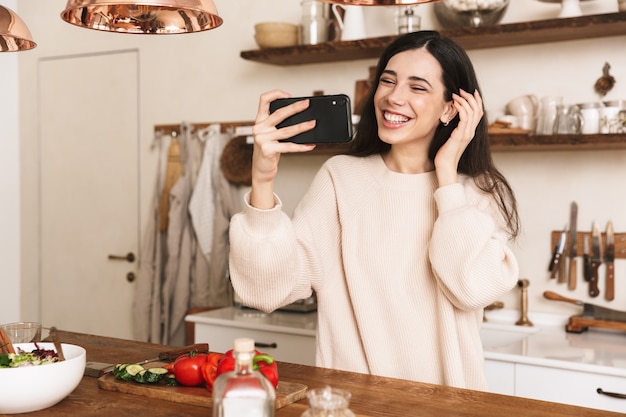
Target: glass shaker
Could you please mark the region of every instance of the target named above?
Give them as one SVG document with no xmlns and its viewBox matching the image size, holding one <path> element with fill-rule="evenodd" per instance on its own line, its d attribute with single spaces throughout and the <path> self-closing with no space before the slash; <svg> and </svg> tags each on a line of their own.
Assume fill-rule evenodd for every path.
<svg viewBox="0 0 626 417">
<path fill-rule="evenodd" d="M 421 17 L 415 13 L 414 6 L 402 6 L 397 9 L 396 14 L 396 34 L 402 34 L 414 32 L 420 30 Z"/>
<path fill-rule="evenodd" d="M 301 417 L 355 417 L 354 413 L 348 408 L 351 395 L 348 391 L 334 388 L 328 386 L 324 388 L 311 389 L 307 393 L 307 397 L 310 409 L 303 413 Z"/>
<path fill-rule="evenodd" d="M 555 119 L 553 134 L 580 134 L 582 121 L 579 108 L 575 105 L 570 106 L 566 105 L 559 105 L 557 108 L 556 121 Z"/>
<path fill-rule="evenodd" d="M 330 15 L 330 4 L 317 1 L 306 0 L 301 2 L 302 13 L 301 24 L 301 36 L 300 43 L 306 45 L 323 43 L 328 41 L 329 29 L 331 24 Z"/>
</svg>

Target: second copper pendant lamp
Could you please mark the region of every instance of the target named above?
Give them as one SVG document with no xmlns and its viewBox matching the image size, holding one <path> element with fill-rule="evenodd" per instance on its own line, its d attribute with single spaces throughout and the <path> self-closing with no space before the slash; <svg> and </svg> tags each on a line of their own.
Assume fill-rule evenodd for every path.
<svg viewBox="0 0 626 417">
<path fill-rule="evenodd" d="M 81 27 L 98 30 L 122 33 L 141 34 L 173 34 L 199 32 L 215 28 L 221 25 L 223 21 L 219 16 L 213 0 L 68 0 L 65 9 L 61 14 L 61 18 L 68 23 Z"/>
</svg>

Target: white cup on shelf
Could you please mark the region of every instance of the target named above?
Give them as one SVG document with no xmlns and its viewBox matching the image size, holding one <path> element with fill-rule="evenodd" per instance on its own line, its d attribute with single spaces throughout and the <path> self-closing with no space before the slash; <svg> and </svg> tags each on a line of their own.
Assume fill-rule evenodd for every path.
<svg viewBox="0 0 626 417">
<path fill-rule="evenodd" d="M 602 107 L 601 103 L 597 102 L 592 102 L 590 103 L 583 103 L 578 105 L 582 119 L 581 134 L 595 134 L 599 133 L 600 109 Z"/>
</svg>

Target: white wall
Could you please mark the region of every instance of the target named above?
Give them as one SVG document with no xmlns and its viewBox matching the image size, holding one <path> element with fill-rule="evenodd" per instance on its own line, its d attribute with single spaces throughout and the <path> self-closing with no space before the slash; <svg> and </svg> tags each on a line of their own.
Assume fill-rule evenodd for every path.
<svg viewBox="0 0 626 417">
<path fill-rule="evenodd" d="M 0 304 L 0 324 L 19 320 L 20 302 L 20 234 L 19 223 L 20 219 L 19 164 L 19 138 L 18 105 L 19 101 L 18 90 L 18 53 L 0 53 L 0 91 L 2 91 L 0 102 L 0 193 L 2 197 L 0 208 L 0 264 L 2 268 L 0 281 L 2 300 Z M 17 6 L 15 0 L 1 2 L 5 6 L 16 12 Z"/>
<path fill-rule="evenodd" d="M 300 21 L 300 6 L 297 0 L 215 0 L 225 24 L 218 29 L 198 34 L 159 36 L 112 34 L 77 28 L 61 21 L 59 15 L 65 4 L 65 0 L 19 0 L 20 14 L 28 24 L 39 46 L 33 51 L 19 54 L 20 105 L 22 252 L 22 315 L 38 315 L 37 301 L 29 294 L 37 292 L 37 118 L 37 61 L 44 57 L 139 47 L 141 71 L 141 118 L 143 150 L 142 172 L 145 182 L 142 193 L 143 211 L 150 200 L 155 161 L 150 146 L 154 125 L 183 122 L 254 120 L 259 93 L 280 87 L 296 95 L 307 95 L 315 90 L 353 94 L 355 81 L 367 78 L 368 68 L 375 60 L 282 67 L 245 61 L 238 56 L 241 50 L 254 49 L 253 24 L 263 21 Z M 586 299 L 584 286 L 572 293 L 549 280 L 546 269 L 550 255 L 550 232 L 562 228 L 567 221 L 569 204 L 573 199 L 579 203 L 580 230 L 589 230 L 593 219 L 603 226 L 611 218 L 618 232 L 626 232 L 626 194 L 622 192 L 625 173 L 626 151 L 578 151 L 497 153 L 494 158 L 517 192 L 524 231 L 515 248 L 521 267 L 521 276 L 530 279 L 530 311 L 578 312 L 576 308 L 544 300 L 541 295 L 545 289 L 553 289 L 572 297 Z M 617 83 L 606 99 L 626 99 L 626 38 L 617 37 L 484 50 L 470 51 L 480 77 L 488 111 L 492 114 L 501 112 L 508 100 L 521 94 L 561 95 L 567 103 L 597 100 L 593 87 L 605 61 L 609 61 Z M 282 159 L 278 190 L 291 211 L 316 170 L 325 158 L 318 156 L 287 156 Z M 513 0 L 502 23 L 557 17 L 560 6 L 534 0 Z M 393 11 L 389 8 L 368 8 L 366 12 L 369 36 L 393 34 Z M 616 262 L 616 299 L 609 306 L 626 310 L 626 260 Z M 581 3 L 586 14 L 617 12 L 617 0 L 595 0 Z M 430 4 L 417 7 L 424 29 L 437 28 Z M 77 83 L 67 88 L 80 88 L 94 81 L 86 74 L 76 74 Z M 518 293 L 514 291 L 504 299 L 507 308 L 518 307 Z M 2 235 L 2 246 L 16 246 L 17 236 L 7 238 Z M 19 214 L 8 212 L 9 216 L 17 223 Z M 19 304 L 12 305 L 13 315 Z M 599 297 L 593 301 L 604 304 Z"/>
</svg>

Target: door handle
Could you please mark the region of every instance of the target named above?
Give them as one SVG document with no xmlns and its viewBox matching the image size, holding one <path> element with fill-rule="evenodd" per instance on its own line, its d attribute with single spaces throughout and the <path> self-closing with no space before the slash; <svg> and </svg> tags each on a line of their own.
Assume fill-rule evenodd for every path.
<svg viewBox="0 0 626 417">
<path fill-rule="evenodd" d="M 135 255 L 131 252 L 127 253 L 129 254 L 123 255 L 113 255 L 109 254 L 108 257 L 109 260 L 123 260 L 128 262 L 131 263 L 135 261 Z"/>
</svg>

